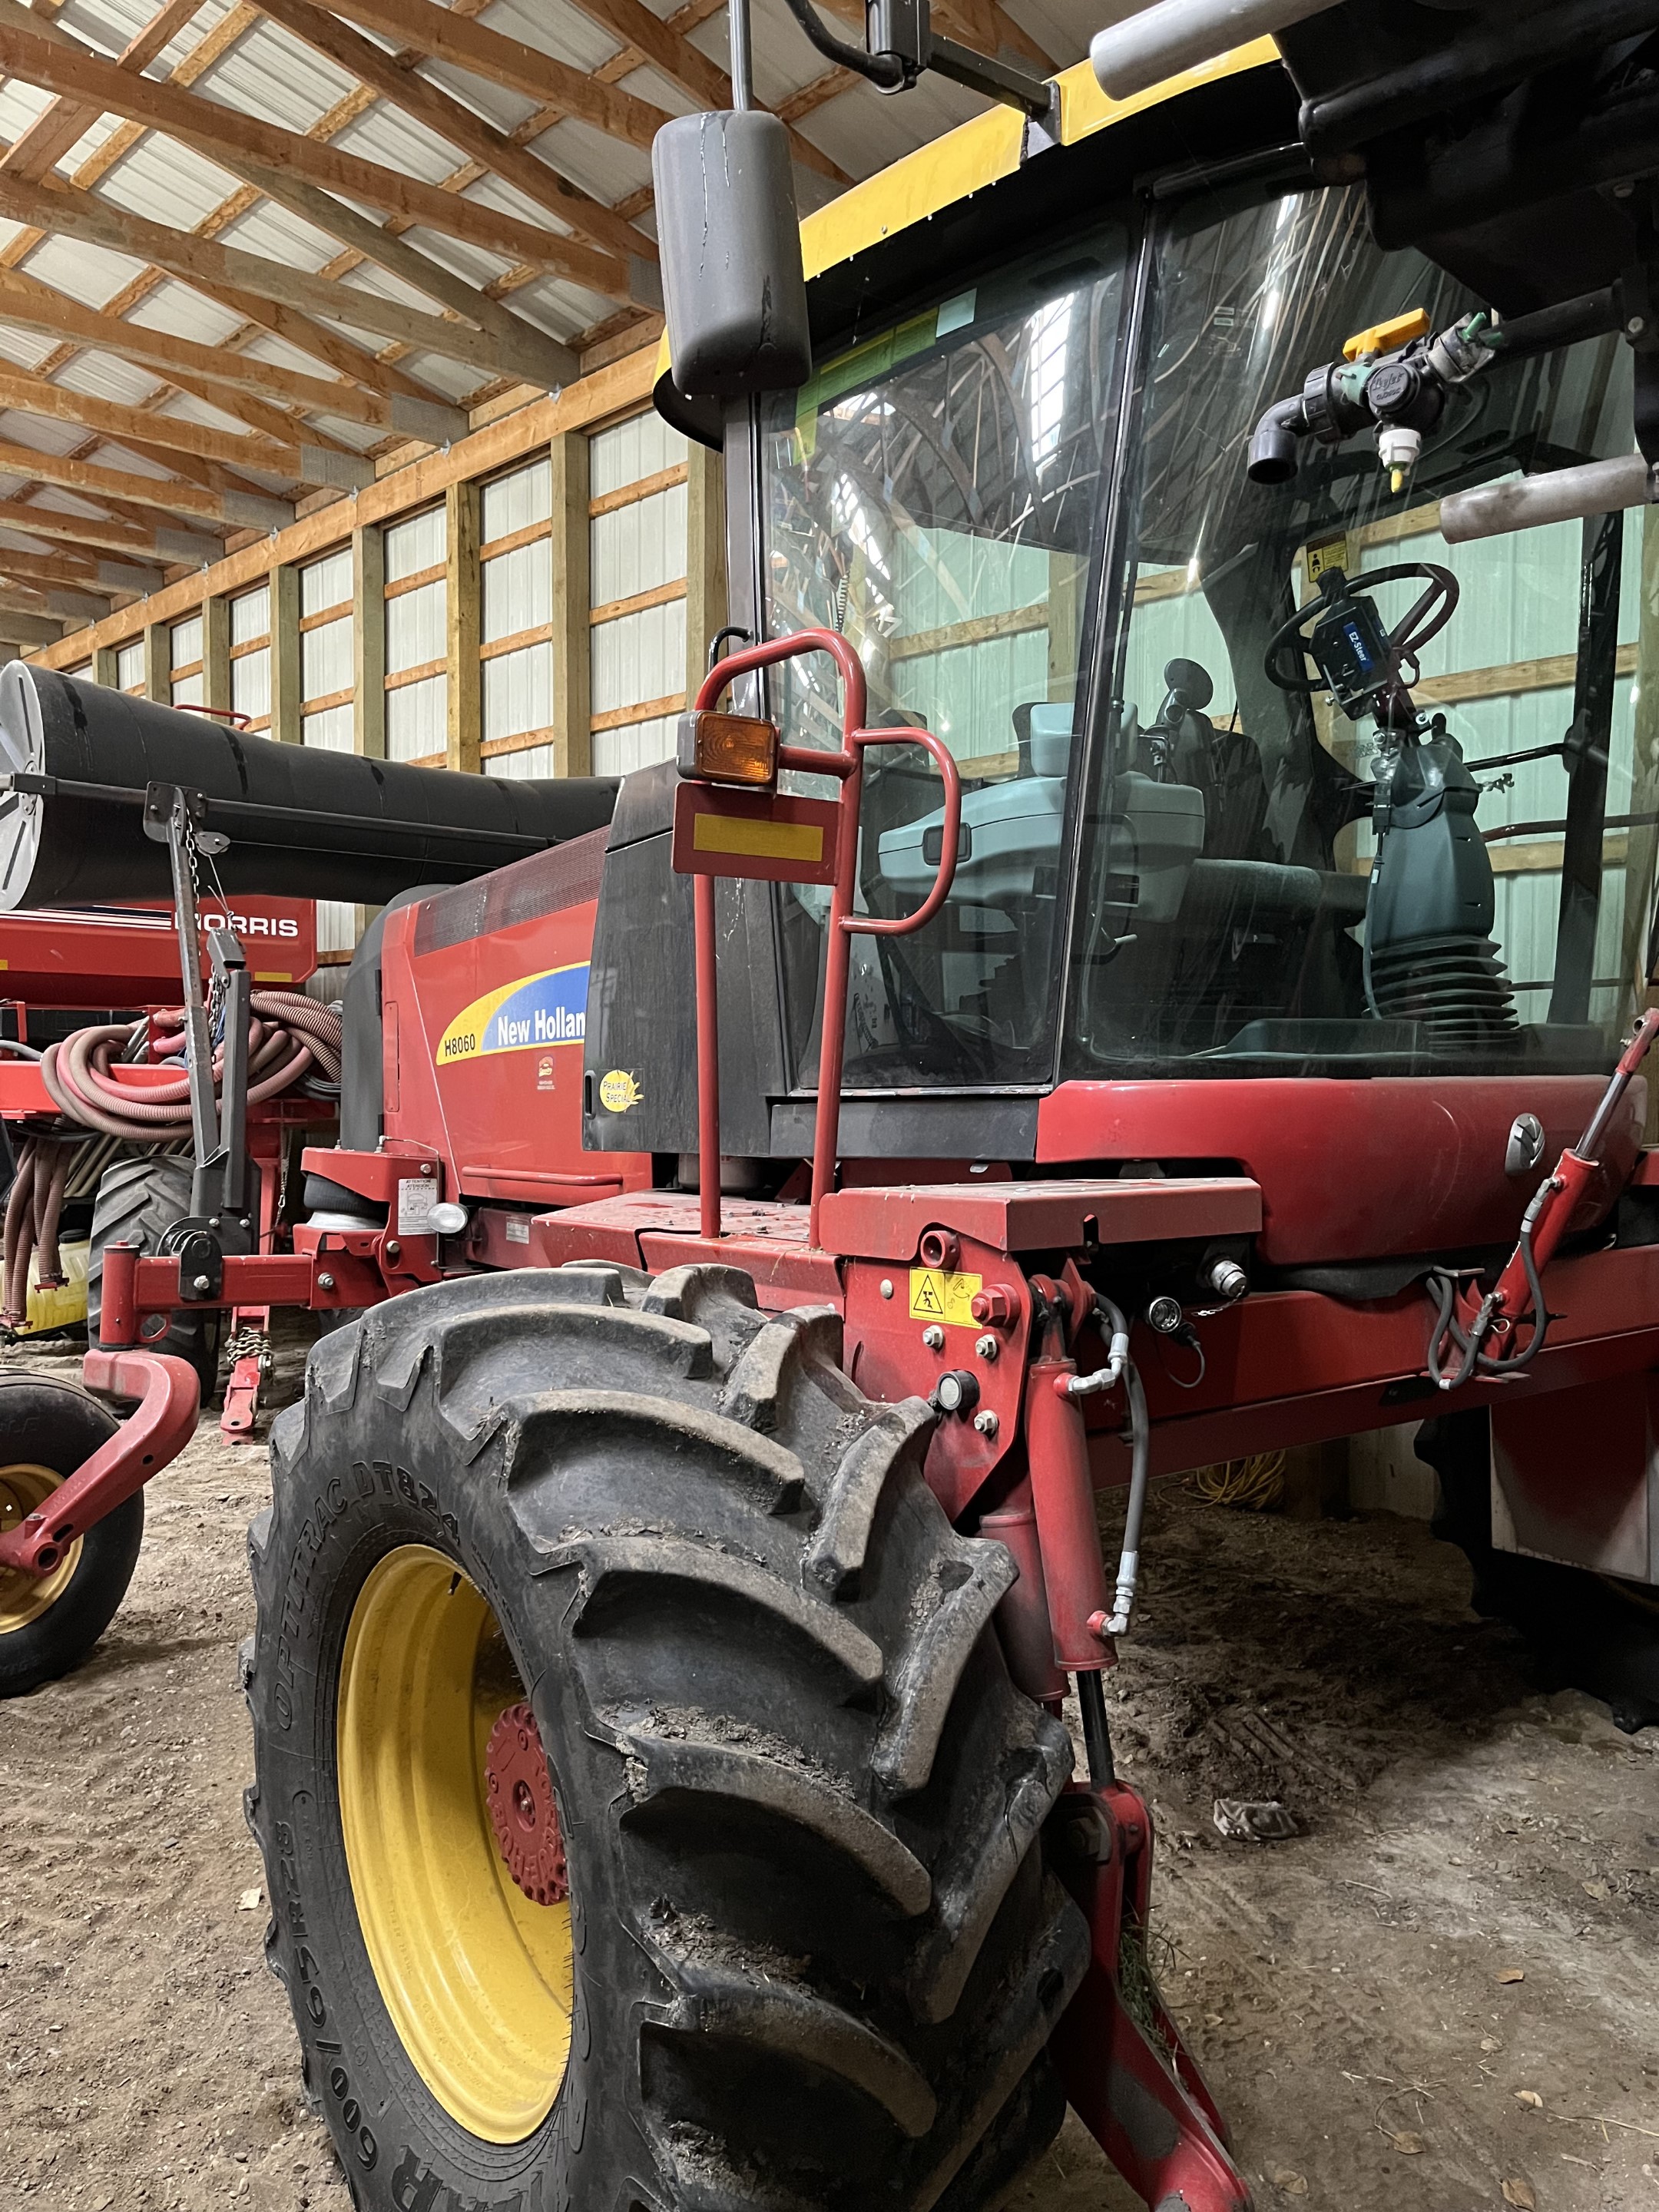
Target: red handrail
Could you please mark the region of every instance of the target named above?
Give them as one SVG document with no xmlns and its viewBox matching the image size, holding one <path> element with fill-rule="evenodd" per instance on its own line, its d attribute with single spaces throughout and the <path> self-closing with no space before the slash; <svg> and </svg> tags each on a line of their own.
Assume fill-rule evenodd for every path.
<svg viewBox="0 0 1659 2212">
<path fill-rule="evenodd" d="M 938 914 L 953 883 L 960 836 L 961 787 L 955 760 L 941 740 L 923 728 L 863 728 L 868 698 L 864 668 L 851 644 L 839 633 L 811 629 L 744 648 L 717 663 L 696 695 L 696 711 L 712 709 L 728 684 L 744 673 L 814 651 L 827 651 L 838 665 L 845 688 L 842 750 L 780 746 L 779 768 L 838 778 L 842 817 L 830 909 L 809 1226 L 810 1244 L 818 1248 L 821 1204 L 833 1181 L 837 1153 L 851 935 L 897 936 L 921 929 Z M 881 744 L 917 744 L 930 752 L 945 787 L 940 858 L 933 884 L 920 906 L 909 915 L 878 919 L 854 911 L 864 754 Z M 694 878 L 699 1110 L 700 1228 L 704 1237 L 717 1240 L 720 1233 L 719 1083 L 714 878 L 700 874 Z"/>
</svg>

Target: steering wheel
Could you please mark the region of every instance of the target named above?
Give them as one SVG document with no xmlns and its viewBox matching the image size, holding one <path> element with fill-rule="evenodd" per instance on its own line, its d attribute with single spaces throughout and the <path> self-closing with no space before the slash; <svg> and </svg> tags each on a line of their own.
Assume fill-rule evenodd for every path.
<svg viewBox="0 0 1659 2212">
<path fill-rule="evenodd" d="M 1461 588 L 1455 574 L 1437 564 L 1415 562 L 1394 565 L 1341 580 L 1340 590 L 1348 596 L 1374 593 L 1380 586 L 1395 580 L 1427 578 L 1428 586 L 1407 614 L 1386 633 L 1395 675 L 1405 660 L 1412 662 L 1414 679 L 1420 651 L 1443 629 L 1457 606 Z M 1276 630 L 1266 648 L 1263 665 L 1266 674 L 1277 687 L 1291 692 L 1310 694 L 1328 688 L 1323 672 L 1308 675 L 1305 664 L 1311 653 L 1308 632 L 1317 618 L 1339 603 L 1336 591 L 1328 592 L 1322 576 L 1320 590 Z M 1335 579 L 1341 572 L 1329 569 L 1325 574 Z"/>
</svg>

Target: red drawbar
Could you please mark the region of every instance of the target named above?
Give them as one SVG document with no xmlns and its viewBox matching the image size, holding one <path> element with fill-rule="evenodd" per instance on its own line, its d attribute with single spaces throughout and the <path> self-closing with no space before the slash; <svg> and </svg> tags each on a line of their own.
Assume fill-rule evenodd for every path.
<svg viewBox="0 0 1659 2212">
<path fill-rule="evenodd" d="M 134 1493 L 183 1449 L 193 1432 L 199 1406 L 199 1382 L 190 1363 L 170 1355 L 94 1347 L 84 1356 L 83 1377 L 88 1388 L 141 1401 L 118 1430 L 46 1500 L 0 1540 L 0 1566 L 41 1575 L 52 1571 L 73 1541 Z"/>
<path fill-rule="evenodd" d="M 1249 2212 L 1249 2188 L 1228 2150 L 1225 2124 L 1144 1962 L 1152 1864 L 1152 1821 L 1145 1800 L 1121 1783 L 1095 1789 L 1073 1782 L 1056 1808 L 1056 1869 L 1089 1919 L 1093 1944 L 1091 1966 L 1049 2044 L 1068 2100 L 1127 2184 L 1148 2206 L 1193 2212 Z M 1121 1985 L 1124 1952 L 1136 1943 L 1144 1948 L 1133 2010 Z"/>
</svg>

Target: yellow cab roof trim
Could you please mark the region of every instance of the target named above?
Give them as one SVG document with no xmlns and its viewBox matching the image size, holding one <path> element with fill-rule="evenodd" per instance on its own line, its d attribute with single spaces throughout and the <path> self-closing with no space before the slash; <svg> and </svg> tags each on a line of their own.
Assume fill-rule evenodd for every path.
<svg viewBox="0 0 1659 2212">
<path fill-rule="evenodd" d="M 1000 105 L 847 190 L 800 223 L 805 274 L 808 281 L 1016 172 L 1020 167 L 1027 118 L 1013 107 Z M 1265 36 L 1119 102 L 1103 92 L 1087 60 L 1059 74 L 1062 145 L 1071 145 L 1198 87 L 1279 61 L 1276 43 Z M 666 375 L 672 365 L 665 331 L 659 348 L 656 375 Z"/>
<path fill-rule="evenodd" d="M 808 281 L 881 241 L 1014 173 L 1020 166 L 1027 118 L 1011 106 L 1000 105 L 841 194 L 801 222 L 803 260 Z M 1069 145 L 1204 84 L 1279 60 L 1278 48 L 1271 38 L 1263 38 L 1120 102 L 1103 94 L 1087 60 L 1060 73 L 1054 80 L 1060 94 L 1060 143 Z"/>
</svg>

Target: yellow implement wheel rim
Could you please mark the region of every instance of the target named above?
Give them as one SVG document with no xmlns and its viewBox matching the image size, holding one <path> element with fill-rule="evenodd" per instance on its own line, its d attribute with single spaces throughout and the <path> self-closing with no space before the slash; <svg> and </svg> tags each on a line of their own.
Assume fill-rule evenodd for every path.
<svg viewBox="0 0 1659 2212">
<path fill-rule="evenodd" d="M 346 1638 L 337 1711 L 338 1780 L 343 1838 L 355 1905 L 380 1995 L 410 2062 L 443 2110 L 475 2136 L 498 2145 L 521 2142 L 548 2116 L 565 2074 L 570 2048 L 573 1962 L 569 1903 L 540 1905 L 516 1888 L 495 1841 L 485 1800 L 484 1749 L 501 1711 L 524 1697 L 489 1605 L 449 1558 L 422 1546 L 396 1549 L 376 1565 L 358 1595 Z"/>
<path fill-rule="evenodd" d="M 73 1577 L 81 1557 L 83 1540 L 77 1538 L 71 1543 L 55 1567 L 44 1576 L 34 1576 L 13 1569 L 0 1569 L 0 1635 L 18 1632 L 44 1614 L 61 1596 Z M 64 1478 L 58 1472 L 35 1463 L 18 1463 L 0 1468 L 0 1534 L 14 1528 L 60 1486 Z"/>
</svg>

